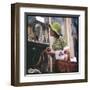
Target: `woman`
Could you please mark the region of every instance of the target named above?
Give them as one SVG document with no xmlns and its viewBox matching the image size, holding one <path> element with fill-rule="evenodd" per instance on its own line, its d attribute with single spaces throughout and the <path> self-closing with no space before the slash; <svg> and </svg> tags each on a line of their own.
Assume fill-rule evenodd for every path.
<svg viewBox="0 0 90 90">
<path fill-rule="evenodd" d="M 54 52 L 58 50 L 63 50 L 66 45 L 67 45 L 61 34 L 61 27 L 59 23 L 58 22 L 54 22 L 54 23 L 49 25 L 50 31 L 50 36 L 54 37 L 54 41 L 52 45 L 52 49 L 54 50 L 52 50 L 49 48 L 46 49 L 48 54 L 52 55 L 56 53 Z"/>
<path fill-rule="evenodd" d="M 62 72 L 60 68 L 58 67 L 60 67 L 59 62 L 61 60 L 69 60 L 70 55 L 69 50 L 69 48 L 66 49 L 65 47 L 67 46 L 67 45 L 62 35 L 61 34 L 61 27 L 59 23 L 57 22 L 55 22 L 49 25 L 50 30 L 50 34 L 53 38 L 54 36 L 54 41 L 52 45 L 52 50 L 50 47 L 45 50 L 47 54 L 51 56 L 53 58 L 51 59 L 55 59 L 53 61 L 54 67 L 53 69 L 55 69 L 52 71 L 57 72 Z M 64 69 L 63 67 L 62 69 Z M 65 51 L 64 49 L 65 48 Z"/>
</svg>

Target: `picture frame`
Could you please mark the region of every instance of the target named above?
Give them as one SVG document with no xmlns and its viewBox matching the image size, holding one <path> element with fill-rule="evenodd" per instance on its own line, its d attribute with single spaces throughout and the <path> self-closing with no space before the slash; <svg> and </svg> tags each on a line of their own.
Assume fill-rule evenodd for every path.
<svg viewBox="0 0 90 90">
<path fill-rule="evenodd" d="M 74 83 L 87 82 L 88 80 L 88 62 L 87 58 L 88 52 L 88 9 L 87 7 L 77 6 L 73 6 L 53 5 L 39 4 L 25 3 L 13 3 L 15 4 L 11 4 L 11 85 L 16 86 L 29 86 L 36 85 L 57 84 Z M 41 54 L 42 51 L 48 51 L 47 47 L 50 47 L 49 52 L 51 50 L 52 46 L 50 46 L 53 39 L 51 36 L 52 35 L 50 30 L 54 30 L 54 31 L 58 36 L 57 27 L 61 30 L 59 34 L 61 34 L 67 42 L 68 47 L 69 45 L 70 55 L 70 60 L 68 61 L 63 60 L 59 58 L 63 58 L 65 52 L 63 51 L 67 50 L 67 46 L 64 50 L 61 47 L 61 52 L 59 49 L 59 56 L 58 54 L 58 50 L 56 50 L 54 54 L 55 56 L 55 60 L 51 59 L 50 60 L 51 56 L 46 55 L 44 54 L 46 53 Z M 57 21 L 61 26 L 60 27 L 57 25 Z M 42 62 L 39 66 L 36 64 Z M 70 62 L 71 59 L 75 61 Z M 47 57 L 49 57 L 50 58 L 48 60 Z M 56 67 L 53 69 L 54 65 Z M 47 53 L 49 54 L 51 55 L 51 53 Z M 41 61 L 45 59 L 45 61 Z M 55 47 L 53 48 L 56 48 L 56 44 Z M 64 46 L 64 45 L 65 44 L 61 45 Z M 75 39 L 76 41 L 73 40 Z M 32 51 L 34 50 L 35 52 Z M 43 57 L 44 59 L 41 58 Z"/>
</svg>

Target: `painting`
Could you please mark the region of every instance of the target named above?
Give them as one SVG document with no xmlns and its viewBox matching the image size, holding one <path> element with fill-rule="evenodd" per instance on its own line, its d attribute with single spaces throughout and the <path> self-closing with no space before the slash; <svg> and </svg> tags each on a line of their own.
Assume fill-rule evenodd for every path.
<svg viewBox="0 0 90 90">
<path fill-rule="evenodd" d="M 52 17 L 46 15 L 44 16 L 31 16 L 27 14 L 26 13 L 27 26 L 26 24 L 27 41 L 26 39 L 27 43 L 26 47 L 27 49 L 27 56 L 26 67 L 27 65 L 26 73 L 29 74 L 40 73 L 38 74 L 49 73 L 61 73 L 74 72 L 78 72 L 78 30 L 79 16 L 64 16 L 64 17 L 59 15 L 57 16 L 53 15 Z M 58 34 L 54 31 L 51 29 L 56 29 L 59 34 Z M 50 25 L 54 25 L 53 28 L 51 27 L 50 26 Z M 51 34 L 54 33 L 54 35 Z M 52 55 L 53 53 L 53 57 Z M 56 28 L 57 27 L 59 28 Z"/>
<path fill-rule="evenodd" d="M 88 79 L 87 74 L 87 7 L 67 6 L 54 5 L 34 4 L 17 3 L 11 5 L 11 53 L 11 85 L 18 86 L 36 85 L 51 84 L 70 83 L 87 82 Z"/>
</svg>

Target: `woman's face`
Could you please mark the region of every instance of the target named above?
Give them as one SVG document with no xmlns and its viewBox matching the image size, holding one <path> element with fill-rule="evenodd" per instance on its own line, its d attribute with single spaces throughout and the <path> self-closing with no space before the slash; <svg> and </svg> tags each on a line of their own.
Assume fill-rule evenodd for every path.
<svg viewBox="0 0 90 90">
<path fill-rule="evenodd" d="M 50 31 L 50 35 L 53 36 L 56 34 L 51 30 Z"/>
</svg>

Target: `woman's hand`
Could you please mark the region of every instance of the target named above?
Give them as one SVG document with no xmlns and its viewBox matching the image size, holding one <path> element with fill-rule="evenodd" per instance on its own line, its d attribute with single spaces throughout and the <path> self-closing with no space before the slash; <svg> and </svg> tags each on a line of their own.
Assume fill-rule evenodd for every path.
<svg viewBox="0 0 90 90">
<path fill-rule="evenodd" d="M 65 59 L 66 61 L 70 61 L 70 48 L 69 47 L 65 47 L 64 49 Z"/>
<path fill-rule="evenodd" d="M 45 49 L 45 51 L 48 55 L 53 56 L 55 55 L 55 51 L 54 51 L 49 47 Z"/>
</svg>

